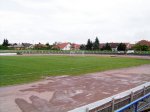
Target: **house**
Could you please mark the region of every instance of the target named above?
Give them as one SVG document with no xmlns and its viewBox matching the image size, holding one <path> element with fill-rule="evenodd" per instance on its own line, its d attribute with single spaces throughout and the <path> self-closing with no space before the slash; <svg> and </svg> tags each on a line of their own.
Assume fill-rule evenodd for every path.
<svg viewBox="0 0 150 112">
<path fill-rule="evenodd" d="M 56 46 L 55 44 L 53 48 L 63 50 L 79 50 L 80 49 L 80 45 L 78 44 L 66 42 L 64 43 L 56 43 Z"/>
<path fill-rule="evenodd" d="M 99 48 L 101 49 L 107 44 L 105 43 L 100 43 L 100 44 Z"/>
<path fill-rule="evenodd" d="M 18 43 L 20 44 L 14 43 L 11 44 L 7 47 L 12 48 L 16 50 L 20 50 L 29 49 L 32 45 L 33 44 L 27 43 L 21 43 L 23 44 Z"/>
<path fill-rule="evenodd" d="M 80 44 L 71 43 L 73 44 L 71 44 L 71 49 L 74 50 L 80 50 Z"/>
<path fill-rule="evenodd" d="M 113 51 L 117 51 L 118 45 L 121 43 L 108 43 L 110 46 L 112 50 Z M 100 43 L 100 49 L 102 49 L 106 44 L 107 43 Z"/>
<path fill-rule="evenodd" d="M 24 49 L 28 49 L 33 48 L 33 45 L 29 43 L 22 43 L 22 45 L 26 48 Z"/>
<path fill-rule="evenodd" d="M 135 45 L 136 44 L 134 44 L 130 44 L 129 51 L 131 48 L 132 50 Z"/>
<path fill-rule="evenodd" d="M 134 44 L 127 43 L 123 43 L 126 45 L 126 49 L 131 49 L 132 48 Z"/>
<path fill-rule="evenodd" d="M 115 43 L 111 42 L 113 43 L 108 43 L 110 46 L 113 52 L 117 51 L 118 45 L 121 43 Z M 131 49 L 132 47 L 133 46 L 129 43 L 122 43 L 125 44 L 127 49 Z M 100 46 L 101 49 L 107 44 L 105 43 L 101 43 Z"/>
<path fill-rule="evenodd" d="M 121 43 L 109 43 L 111 47 L 112 51 L 119 51 L 117 49 L 119 44 Z"/>
<path fill-rule="evenodd" d="M 22 50 L 26 48 L 21 44 L 13 43 L 15 44 L 11 44 L 7 47 L 17 50 Z"/>
<path fill-rule="evenodd" d="M 71 43 L 67 42 L 65 43 L 56 43 L 56 46 L 55 44 L 53 48 L 63 50 L 71 50 Z"/>
<path fill-rule="evenodd" d="M 33 48 L 38 49 L 48 48 L 47 47 L 47 46 L 43 44 L 39 43 L 37 45 L 36 43 L 33 47 Z"/>
</svg>

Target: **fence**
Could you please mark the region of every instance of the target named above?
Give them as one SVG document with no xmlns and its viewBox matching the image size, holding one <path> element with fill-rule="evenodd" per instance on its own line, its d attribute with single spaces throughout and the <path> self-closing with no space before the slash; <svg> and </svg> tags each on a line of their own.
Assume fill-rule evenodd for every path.
<svg viewBox="0 0 150 112">
<path fill-rule="evenodd" d="M 125 106 L 121 108 L 114 112 L 130 112 L 128 111 L 135 112 L 143 111 L 146 110 L 144 111 L 148 110 L 148 107 L 150 109 L 149 107 L 150 105 L 150 93 L 148 94 L 147 94 L 144 96 L 136 100 Z"/>
<path fill-rule="evenodd" d="M 128 104 L 133 101 L 134 101 L 143 96 L 150 93 L 150 82 L 148 82 L 142 85 L 132 89 L 116 95 L 110 97 L 96 102 L 86 105 L 82 107 L 80 107 L 70 111 L 68 112 L 114 112 L 114 110 L 116 110 Z"/>
<path fill-rule="evenodd" d="M 67 50 L 0 50 L 0 53 L 15 53 L 30 54 L 71 54 L 69 53 L 76 54 L 120 54 L 122 53 L 118 53 L 117 51 L 103 51 L 97 50 L 99 51 L 94 51 L 80 50 L 73 50 L 75 51 Z M 135 51 L 134 53 L 130 53 L 130 55 L 150 55 L 150 51 Z"/>
<path fill-rule="evenodd" d="M 0 56 L 7 56 L 5 55 L 10 56 L 14 56 L 18 54 L 16 53 L 0 53 Z"/>
<path fill-rule="evenodd" d="M 74 54 L 115 54 L 118 52 L 106 51 L 84 51 L 78 50 L 74 51 L 66 50 L 0 50 L 0 53 L 15 53 L 30 54 L 71 54 L 69 53 Z"/>
</svg>

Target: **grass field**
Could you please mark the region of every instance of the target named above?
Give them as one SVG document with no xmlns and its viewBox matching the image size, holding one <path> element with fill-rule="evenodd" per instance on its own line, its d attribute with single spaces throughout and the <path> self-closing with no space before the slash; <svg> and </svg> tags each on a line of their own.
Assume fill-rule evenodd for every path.
<svg viewBox="0 0 150 112">
<path fill-rule="evenodd" d="M 113 69 L 128 67 L 140 65 L 145 64 L 150 64 L 150 60 L 142 59 L 125 58 L 111 57 L 103 57 L 85 56 L 87 57 L 71 56 L 1 56 L 0 59 L 0 86 L 17 84 L 30 82 L 35 81 L 40 79 L 44 76 L 48 76 L 65 75 L 79 75 L 83 74 L 88 73 L 103 71 Z"/>
</svg>

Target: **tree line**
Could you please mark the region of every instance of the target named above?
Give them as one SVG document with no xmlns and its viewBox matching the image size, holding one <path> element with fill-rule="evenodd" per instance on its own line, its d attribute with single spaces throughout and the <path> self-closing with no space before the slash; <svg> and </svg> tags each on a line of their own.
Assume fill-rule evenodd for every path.
<svg viewBox="0 0 150 112">
<path fill-rule="evenodd" d="M 99 50 L 100 46 L 100 43 L 98 37 L 96 37 L 95 42 L 92 42 L 89 38 L 86 45 L 84 44 L 83 43 L 80 47 L 80 50 Z"/>
<path fill-rule="evenodd" d="M 89 38 L 86 45 L 84 44 L 83 43 L 80 47 L 80 50 L 106 50 L 111 51 L 112 49 L 110 44 L 108 43 L 107 42 L 104 46 L 103 45 L 101 49 L 100 46 L 100 42 L 98 38 L 99 37 L 96 37 L 94 42 L 92 42 Z M 126 44 L 122 43 L 120 43 L 117 48 L 118 51 L 125 51 L 126 49 Z"/>
<path fill-rule="evenodd" d="M 10 45 L 8 40 L 6 39 L 5 38 L 3 42 L 1 46 L 0 44 L 0 49 L 2 49 L 7 50 L 9 45 Z"/>
<path fill-rule="evenodd" d="M 91 39 L 88 39 L 86 44 L 81 44 L 80 46 L 80 50 L 104 50 L 111 51 L 112 49 L 111 45 L 109 44 L 111 43 L 107 43 L 101 47 L 100 46 L 100 42 L 98 38 L 97 36 L 94 41 L 93 43 Z M 130 49 L 134 50 L 139 51 L 149 51 L 150 49 L 150 41 L 142 40 L 138 42 Z M 48 43 L 47 42 L 43 48 L 42 43 L 40 47 L 39 45 L 41 44 L 38 45 L 35 45 L 35 48 L 33 49 L 39 49 L 46 50 L 51 49 L 58 50 L 60 49 L 56 49 L 52 47 L 56 45 L 56 43 L 55 43 L 52 45 L 51 45 Z M 13 49 L 8 47 L 10 45 L 8 39 L 4 39 L 2 45 L 0 45 L 0 49 L 3 50 L 11 49 L 9 50 Z M 117 47 L 117 50 L 120 51 L 126 51 L 127 49 L 127 48 L 126 44 L 122 43 L 119 43 Z"/>
</svg>

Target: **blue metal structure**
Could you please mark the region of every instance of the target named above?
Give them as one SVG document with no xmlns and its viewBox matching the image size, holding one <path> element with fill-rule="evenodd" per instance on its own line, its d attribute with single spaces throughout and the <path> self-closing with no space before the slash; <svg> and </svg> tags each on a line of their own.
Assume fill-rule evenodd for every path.
<svg viewBox="0 0 150 112">
<path fill-rule="evenodd" d="M 125 112 L 127 110 L 131 108 L 133 108 L 133 110 L 129 112 L 138 112 L 141 111 L 143 109 L 149 106 L 150 107 L 150 93 L 147 94 L 146 95 L 117 110 L 115 112 Z M 145 102 L 147 100 L 147 102 L 146 102 L 147 103 L 139 107 L 139 104 L 140 102 Z M 147 99 L 148 99 L 148 100 Z"/>
</svg>

